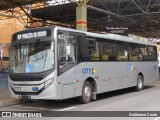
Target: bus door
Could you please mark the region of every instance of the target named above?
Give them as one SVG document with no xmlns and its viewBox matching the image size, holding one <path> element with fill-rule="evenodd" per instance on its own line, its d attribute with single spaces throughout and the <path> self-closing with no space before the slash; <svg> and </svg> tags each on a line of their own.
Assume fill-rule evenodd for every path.
<svg viewBox="0 0 160 120">
<path fill-rule="evenodd" d="M 76 44 L 77 39 L 77 35 L 73 33 L 64 31 L 58 31 L 58 73 L 57 82 L 63 83 L 62 84 L 62 89 L 63 93 L 62 94 L 63 98 L 69 98 L 74 96 L 74 80 L 73 75 L 74 77 L 74 71 L 73 67 L 77 64 L 77 47 L 76 49 L 77 43 Z"/>
</svg>

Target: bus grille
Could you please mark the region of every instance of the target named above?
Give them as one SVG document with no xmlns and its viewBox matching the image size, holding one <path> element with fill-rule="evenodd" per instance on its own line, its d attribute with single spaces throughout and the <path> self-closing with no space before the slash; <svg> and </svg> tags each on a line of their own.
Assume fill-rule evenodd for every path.
<svg viewBox="0 0 160 120">
<path fill-rule="evenodd" d="M 40 77 L 24 77 L 26 78 L 22 77 L 12 77 L 11 80 L 14 81 L 40 81 L 44 78 Z"/>
</svg>

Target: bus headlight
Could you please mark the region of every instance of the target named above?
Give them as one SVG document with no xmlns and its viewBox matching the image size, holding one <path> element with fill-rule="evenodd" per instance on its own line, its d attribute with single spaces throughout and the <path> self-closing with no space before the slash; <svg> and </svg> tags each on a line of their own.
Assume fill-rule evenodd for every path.
<svg viewBox="0 0 160 120">
<path fill-rule="evenodd" d="M 45 88 L 46 88 L 53 83 L 54 79 L 55 78 L 52 78 L 50 79 L 46 81 L 45 82 L 45 86 L 44 84 Z"/>
</svg>

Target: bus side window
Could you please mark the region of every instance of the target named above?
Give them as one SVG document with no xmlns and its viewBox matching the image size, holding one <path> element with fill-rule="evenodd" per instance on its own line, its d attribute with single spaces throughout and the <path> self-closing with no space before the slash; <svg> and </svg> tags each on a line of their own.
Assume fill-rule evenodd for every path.
<svg viewBox="0 0 160 120">
<path fill-rule="evenodd" d="M 77 48 L 78 46 L 78 52 L 77 50 L 78 54 L 78 60 L 81 61 L 89 61 L 90 60 L 88 47 L 87 43 L 88 45 L 87 41 L 88 42 L 86 39 L 86 36 L 84 35 L 79 35 L 78 38 L 78 43 Z"/>
<path fill-rule="evenodd" d="M 89 55 L 91 60 L 96 61 L 100 60 L 100 57 L 98 49 L 98 44 L 95 39 L 91 38 L 87 38 L 88 45 L 88 49 Z"/>
<path fill-rule="evenodd" d="M 129 44 L 127 43 L 122 42 L 118 41 L 116 42 L 117 48 L 117 56 L 116 54 L 117 61 L 128 61 L 129 56 L 128 52 L 129 54 Z"/>
<path fill-rule="evenodd" d="M 116 44 L 114 40 L 112 40 L 100 38 L 98 42 L 99 51 L 100 55 L 101 61 L 116 61 Z"/>
<path fill-rule="evenodd" d="M 65 64 L 67 62 L 71 63 L 72 62 L 76 62 L 76 51 L 75 44 L 73 43 L 67 43 L 67 46 L 65 46 L 65 43 L 60 43 L 59 53 L 60 57 L 60 62 L 61 64 Z"/>
<path fill-rule="evenodd" d="M 142 54 L 141 54 L 139 49 L 138 46 L 139 45 L 133 44 L 129 45 L 131 46 L 130 49 L 130 56 L 129 54 L 130 61 L 136 61 L 140 60 L 141 62 L 142 58 Z"/>
<path fill-rule="evenodd" d="M 67 46 L 67 61 L 70 62 L 76 62 L 76 53 L 75 50 L 76 52 L 75 46 L 76 45 L 72 43 L 68 43 Z"/>
<path fill-rule="evenodd" d="M 141 44 L 140 49 L 143 59 L 143 61 L 148 61 L 157 60 L 156 49 L 152 46 L 146 46 L 142 45 Z"/>
<path fill-rule="evenodd" d="M 98 52 L 97 49 L 92 49 L 91 54 L 90 53 L 91 60 L 96 61 L 96 60 L 100 60 L 100 57 Z"/>
</svg>

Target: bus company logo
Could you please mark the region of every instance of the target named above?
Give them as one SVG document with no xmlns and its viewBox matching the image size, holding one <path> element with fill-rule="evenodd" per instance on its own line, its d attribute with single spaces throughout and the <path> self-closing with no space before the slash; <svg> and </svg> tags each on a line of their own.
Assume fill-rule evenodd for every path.
<svg viewBox="0 0 160 120">
<path fill-rule="evenodd" d="M 12 117 L 11 112 L 2 112 L 2 117 Z"/>
<path fill-rule="evenodd" d="M 96 74 L 96 72 L 97 72 L 95 68 L 83 68 L 82 71 L 83 74 Z"/>
</svg>

